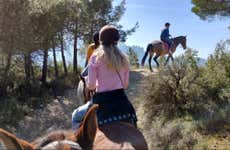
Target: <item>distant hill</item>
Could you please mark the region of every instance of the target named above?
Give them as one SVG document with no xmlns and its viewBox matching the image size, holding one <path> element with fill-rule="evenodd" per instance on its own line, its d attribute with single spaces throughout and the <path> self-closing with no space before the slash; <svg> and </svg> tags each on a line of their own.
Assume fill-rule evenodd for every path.
<svg viewBox="0 0 230 150">
<path fill-rule="evenodd" d="M 199 57 L 197 57 L 197 62 L 198 66 L 204 66 L 206 64 L 207 60 L 203 58 Z"/>
<path fill-rule="evenodd" d="M 141 60 L 144 55 L 145 51 L 143 47 L 137 46 L 136 45 L 130 46 L 125 45 L 127 44 L 122 43 L 118 45 L 121 51 L 125 52 L 126 53 L 127 53 L 130 47 L 135 51 L 138 57 L 139 65 L 141 62 Z"/>
</svg>

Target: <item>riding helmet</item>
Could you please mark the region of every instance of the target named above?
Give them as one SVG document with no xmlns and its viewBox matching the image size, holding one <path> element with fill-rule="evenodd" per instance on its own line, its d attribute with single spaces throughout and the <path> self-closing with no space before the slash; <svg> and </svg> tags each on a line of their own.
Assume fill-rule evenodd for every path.
<svg viewBox="0 0 230 150">
<path fill-rule="evenodd" d="M 118 29 L 115 26 L 111 25 L 104 25 L 106 26 L 102 27 L 99 33 L 99 38 L 102 44 L 102 45 L 106 45 L 107 46 L 117 44 L 118 41 L 120 37 Z"/>
<path fill-rule="evenodd" d="M 168 21 L 167 23 L 166 21 L 165 26 L 170 26 L 171 25 Z"/>
</svg>

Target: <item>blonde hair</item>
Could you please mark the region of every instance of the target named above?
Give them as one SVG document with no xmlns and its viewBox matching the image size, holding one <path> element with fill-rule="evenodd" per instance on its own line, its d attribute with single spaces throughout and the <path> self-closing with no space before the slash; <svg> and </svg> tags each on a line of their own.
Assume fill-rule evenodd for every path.
<svg viewBox="0 0 230 150">
<path fill-rule="evenodd" d="M 117 45 L 113 45 L 113 44 L 108 46 L 102 45 L 100 45 L 97 50 L 97 54 L 96 54 L 98 59 L 103 57 L 105 58 L 105 62 L 108 68 L 111 69 L 120 69 L 124 67 L 127 67 L 129 64 L 129 60 L 127 55 L 120 51 L 121 50 L 117 47 Z"/>
</svg>

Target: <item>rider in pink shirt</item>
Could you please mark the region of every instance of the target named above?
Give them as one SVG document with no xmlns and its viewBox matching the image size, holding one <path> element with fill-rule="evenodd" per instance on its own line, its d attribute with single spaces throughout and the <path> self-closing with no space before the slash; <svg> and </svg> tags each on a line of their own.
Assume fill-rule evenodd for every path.
<svg viewBox="0 0 230 150">
<path fill-rule="evenodd" d="M 110 25 L 106 25 L 101 29 L 99 33 L 100 45 L 95 52 L 91 57 L 88 66 L 88 76 L 86 81 L 88 89 L 93 90 L 97 90 L 92 99 L 94 104 L 98 104 L 99 106 L 97 113 L 98 122 L 99 126 L 109 123 L 115 122 L 116 121 L 127 122 L 136 126 L 136 122 L 137 120 L 135 111 L 132 105 L 128 99 L 124 90 L 128 87 L 129 75 L 129 64 L 128 57 L 122 52 L 121 52 L 117 46 L 118 41 L 120 37 L 119 32 L 114 26 Z"/>
<path fill-rule="evenodd" d="M 97 59 L 97 54 L 96 54 L 92 56 L 89 62 L 89 71 L 87 83 L 88 88 L 92 90 L 96 88 L 96 92 L 113 91 L 111 90 L 121 89 L 125 89 L 128 87 L 129 77 L 129 68 L 128 66 L 124 66 L 124 67 L 118 70 L 114 69 L 108 69 L 105 60 L 106 62 L 105 57 L 100 57 L 102 58 Z"/>
</svg>

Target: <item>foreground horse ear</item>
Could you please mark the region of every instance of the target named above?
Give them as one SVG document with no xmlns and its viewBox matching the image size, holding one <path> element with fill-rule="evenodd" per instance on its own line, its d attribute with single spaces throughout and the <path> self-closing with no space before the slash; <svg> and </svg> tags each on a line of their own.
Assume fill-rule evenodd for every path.
<svg viewBox="0 0 230 150">
<path fill-rule="evenodd" d="M 8 150 L 8 149 L 23 150 L 32 150 L 34 149 L 32 145 L 25 141 L 17 138 L 16 136 L 2 129 L 0 129 L 0 142 L 1 142 L 0 144 L 3 144 L 3 147 Z"/>
<path fill-rule="evenodd" d="M 96 113 L 97 110 L 99 106 L 95 104 L 89 109 L 89 110 L 86 115 L 83 121 L 83 123 L 82 125 L 76 134 L 77 138 L 77 142 L 83 147 L 88 147 L 92 146 L 92 144 L 94 140 L 98 126 L 97 122 Z"/>
</svg>

